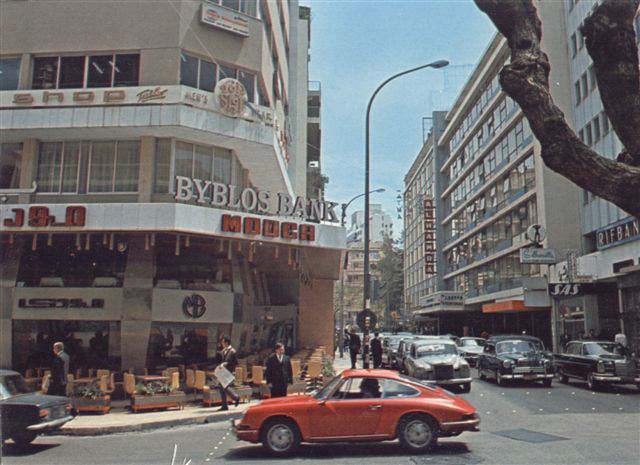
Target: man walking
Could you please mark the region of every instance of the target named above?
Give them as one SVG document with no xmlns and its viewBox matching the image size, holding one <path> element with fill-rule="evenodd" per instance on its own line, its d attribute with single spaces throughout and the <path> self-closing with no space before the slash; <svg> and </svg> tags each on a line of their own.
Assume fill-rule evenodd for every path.
<svg viewBox="0 0 640 465">
<path fill-rule="evenodd" d="M 361 340 L 357 333 L 352 329 L 349 335 L 349 347 L 351 362 L 351 368 L 354 369 L 356 368 L 357 356 L 360 351 L 361 347 Z"/>
<path fill-rule="evenodd" d="M 267 359 L 265 377 L 271 391 L 271 398 L 284 397 L 287 395 L 287 385 L 293 383 L 292 368 L 290 358 L 284 353 L 285 349 L 283 343 L 276 343 L 274 353 Z"/>
<path fill-rule="evenodd" d="M 220 355 L 221 365 L 234 375 L 235 369 L 238 363 L 235 349 L 231 345 L 231 339 L 227 336 L 223 336 L 220 341 L 221 342 L 222 350 Z M 218 387 L 220 393 L 222 406 L 220 407 L 219 411 L 224 411 L 228 410 L 227 397 L 227 393 L 234 401 L 236 407 L 239 402 L 239 396 L 232 390 L 230 386 L 224 387 L 220 384 Z"/>
<path fill-rule="evenodd" d="M 67 376 L 69 369 L 69 356 L 64 351 L 64 344 L 61 342 L 55 342 L 53 346 L 53 351 L 55 355 L 52 365 L 51 374 L 51 378 L 49 388 L 47 394 L 51 395 L 66 396 L 67 380 Z"/>
<path fill-rule="evenodd" d="M 382 364 L 382 343 L 379 337 L 379 332 L 376 331 L 373 338 L 370 343 L 371 351 L 373 359 L 373 368 L 380 368 Z"/>
</svg>

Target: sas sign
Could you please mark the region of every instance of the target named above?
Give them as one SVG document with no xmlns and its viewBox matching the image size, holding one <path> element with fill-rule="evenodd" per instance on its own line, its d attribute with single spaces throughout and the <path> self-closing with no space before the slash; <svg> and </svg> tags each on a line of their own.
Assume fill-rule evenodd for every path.
<svg viewBox="0 0 640 465">
<path fill-rule="evenodd" d="M 595 291 L 595 285 L 588 283 L 557 283 L 555 284 L 549 284 L 548 288 L 549 290 L 549 295 L 553 297 L 565 297 L 582 296 L 580 295 L 591 293 Z"/>
</svg>

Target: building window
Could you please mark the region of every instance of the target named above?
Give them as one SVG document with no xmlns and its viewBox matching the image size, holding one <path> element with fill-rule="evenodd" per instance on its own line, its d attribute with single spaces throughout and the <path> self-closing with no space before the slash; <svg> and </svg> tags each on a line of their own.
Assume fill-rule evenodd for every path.
<svg viewBox="0 0 640 465">
<path fill-rule="evenodd" d="M 140 145 L 138 141 L 101 141 L 92 143 L 91 149 L 88 192 L 136 192 L 138 184 L 139 160 Z"/>
<path fill-rule="evenodd" d="M 591 125 L 589 124 L 588 123 L 585 127 L 585 144 L 591 146 L 593 142 L 592 131 Z"/>
<path fill-rule="evenodd" d="M 585 141 L 584 136 L 584 130 L 582 129 L 578 131 L 578 136 L 580 140 L 580 141 L 584 142 Z"/>
<path fill-rule="evenodd" d="M 571 35 L 570 45 L 571 49 L 571 53 L 572 57 L 575 57 L 577 53 L 578 49 L 576 34 L 575 33 Z"/>
<path fill-rule="evenodd" d="M 139 82 L 139 68 L 140 54 L 109 54 L 107 55 L 83 56 L 72 56 L 38 57 L 34 58 L 34 68 L 32 82 L 32 89 L 49 89 L 114 87 L 137 86 Z"/>
<path fill-rule="evenodd" d="M 582 74 L 581 79 L 582 97 L 583 101 L 587 96 L 589 94 L 589 90 L 587 74 L 586 72 Z"/>
<path fill-rule="evenodd" d="M 591 125 L 593 130 L 593 137 L 594 143 L 600 140 L 601 136 L 600 123 L 600 119 L 598 114 L 592 121 Z"/>
<path fill-rule="evenodd" d="M 257 16 L 257 0 L 209 0 L 215 3 L 217 3 L 228 8 L 238 11 L 250 16 L 255 17 Z"/>
<path fill-rule="evenodd" d="M 606 114 L 607 113 L 602 112 L 601 114 L 602 128 L 602 134 L 605 135 L 609 133 L 609 131 L 610 127 L 608 118 Z"/>
<path fill-rule="evenodd" d="M 597 87 L 597 80 L 594 66 L 592 65 L 591 65 L 588 70 L 590 89 L 592 93 Z"/>
<path fill-rule="evenodd" d="M 17 90 L 19 82 L 19 74 L 21 59 L 19 58 L 0 58 L 0 91 L 9 90 Z"/>
<path fill-rule="evenodd" d="M 0 189 L 14 189 L 19 187 L 22 156 L 22 143 L 4 143 L 0 145 Z"/>
<path fill-rule="evenodd" d="M 581 93 L 580 82 L 579 80 L 574 83 L 574 88 L 576 101 L 576 105 L 578 105 L 581 101 Z"/>
</svg>

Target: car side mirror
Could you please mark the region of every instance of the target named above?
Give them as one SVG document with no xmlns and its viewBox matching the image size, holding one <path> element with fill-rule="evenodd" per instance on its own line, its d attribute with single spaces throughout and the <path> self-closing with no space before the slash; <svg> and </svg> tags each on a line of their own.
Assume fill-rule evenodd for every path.
<svg viewBox="0 0 640 465">
<path fill-rule="evenodd" d="M 326 404 L 327 400 L 328 399 L 322 399 L 318 404 L 318 405 L 323 406 Z"/>
</svg>

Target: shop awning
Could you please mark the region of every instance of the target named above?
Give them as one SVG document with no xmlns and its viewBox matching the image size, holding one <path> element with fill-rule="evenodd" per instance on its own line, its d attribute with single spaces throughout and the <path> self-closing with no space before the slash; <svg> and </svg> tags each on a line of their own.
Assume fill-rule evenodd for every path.
<svg viewBox="0 0 640 465">
<path fill-rule="evenodd" d="M 536 311 L 547 310 L 548 307 L 526 307 L 523 300 L 506 300 L 482 305 L 482 313 L 487 313 L 520 312 Z"/>
</svg>

